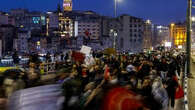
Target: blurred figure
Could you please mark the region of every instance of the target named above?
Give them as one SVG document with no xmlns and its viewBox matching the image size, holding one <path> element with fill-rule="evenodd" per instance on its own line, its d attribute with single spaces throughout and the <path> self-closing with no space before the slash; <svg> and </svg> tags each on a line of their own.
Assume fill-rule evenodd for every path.
<svg viewBox="0 0 195 110">
<path fill-rule="evenodd" d="M 13 62 L 16 66 L 17 65 L 18 65 L 20 60 L 17 52 L 15 51 L 13 55 L 12 54 Z"/>
</svg>

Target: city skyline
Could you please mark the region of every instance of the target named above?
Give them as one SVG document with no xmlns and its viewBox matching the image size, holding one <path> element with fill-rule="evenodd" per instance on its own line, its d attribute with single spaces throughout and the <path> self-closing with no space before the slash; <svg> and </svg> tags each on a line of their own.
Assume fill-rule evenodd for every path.
<svg viewBox="0 0 195 110">
<path fill-rule="evenodd" d="M 154 24 L 168 25 L 172 22 L 184 21 L 186 16 L 186 11 L 187 1 L 185 0 L 157 0 L 148 0 L 147 2 L 143 2 L 143 0 L 122 0 L 120 1 L 122 2 L 118 3 L 117 11 L 118 15 L 123 14 L 127 14 L 145 19 L 149 19 L 153 21 Z M 62 8 L 62 6 L 63 0 L 35 0 L 31 1 L 23 0 L 8 0 L 4 1 L 1 1 L 0 6 L 0 10 L 8 12 L 10 9 L 21 8 L 26 8 L 33 11 L 33 10 L 38 11 L 52 11 L 56 10 L 58 2 L 59 3 L 60 3 Z M 80 1 L 73 0 L 73 10 L 81 10 L 85 11 L 90 10 L 94 11 L 102 15 L 111 16 L 115 15 L 114 14 L 114 1 L 112 0 L 97 0 L 99 1 L 87 0 L 83 1 L 79 0 Z M 177 4 L 177 5 L 174 4 L 178 3 Z"/>
</svg>

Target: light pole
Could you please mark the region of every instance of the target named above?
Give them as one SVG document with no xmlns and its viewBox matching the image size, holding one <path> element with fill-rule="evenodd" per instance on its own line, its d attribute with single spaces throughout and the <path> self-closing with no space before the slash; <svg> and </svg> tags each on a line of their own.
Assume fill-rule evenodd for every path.
<svg viewBox="0 0 195 110">
<path fill-rule="evenodd" d="M 118 32 L 114 31 L 114 46 L 113 44 L 114 48 L 115 50 L 116 48 L 116 41 L 117 33 Z"/>
<path fill-rule="evenodd" d="M 191 66 L 190 68 L 191 64 L 191 21 L 192 17 L 191 16 L 192 4 L 192 0 L 188 0 L 187 16 L 187 26 L 186 24 L 187 30 L 187 41 L 186 45 L 187 43 L 186 48 L 186 52 L 187 58 L 186 56 L 187 60 L 187 71 L 186 71 L 188 76 L 192 75 L 191 74 Z"/>
<path fill-rule="evenodd" d="M 118 35 L 116 30 L 115 29 L 111 29 L 109 35 L 110 33 L 110 36 L 114 37 L 113 44 L 113 48 L 116 49 L 116 39 L 117 35 Z"/>
<path fill-rule="evenodd" d="M 114 38 L 113 44 L 113 48 L 116 49 L 116 43 L 117 31 L 116 30 L 112 30 L 113 32 L 113 34 L 112 34 Z M 120 0 L 114 0 L 114 17 L 117 18 L 117 2 Z"/>
<path fill-rule="evenodd" d="M 114 16 L 116 19 L 117 15 L 117 0 L 114 0 Z"/>
<path fill-rule="evenodd" d="M 114 17 L 117 17 L 117 3 L 122 2 L 122 0 L 114 0 Z"/>
</svg>

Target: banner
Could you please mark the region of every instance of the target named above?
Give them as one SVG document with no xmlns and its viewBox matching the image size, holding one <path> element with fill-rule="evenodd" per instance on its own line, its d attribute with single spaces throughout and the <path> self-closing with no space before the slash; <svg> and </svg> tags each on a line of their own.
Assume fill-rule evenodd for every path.
<svg viewBox="0 0 195 110">
<path fill-rule="evenodd" d="M 95 61 L 93 57 L 91 56 L 86 56 L 84 62 L 85 60 L 85 64 L 88 66 L 94 65 L 95 63 Z"/>
</svg>

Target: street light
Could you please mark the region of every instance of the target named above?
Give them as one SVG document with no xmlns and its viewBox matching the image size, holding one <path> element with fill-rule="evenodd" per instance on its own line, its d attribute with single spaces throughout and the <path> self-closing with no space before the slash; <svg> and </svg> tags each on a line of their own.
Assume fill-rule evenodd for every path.
<svg viewBox="0 0 195 110">
<path fill-rule="evenodd" d="M 151 20 L 147 19 L 149 20 L 146 20 L 146 22 L 147 24 L 151 24 Z"/>
<path fill-rule="evenodd" d="M 190 68 L 191 64 L 191 60 L 190 62 L 191 58 L 191 30 L 192 18 L 192 14 L 191 16 L 192 12 L 191 14 L 192 10 L 192 0 L 188 0 L 187 16 L 187 26 L 186 24 L 187 30 L 187 39 L 186 48 L 187 62 L 187 71 L 186 71 L 188 76 L 192 75 L 191 74 L 191 66 Z"/>
<path fill-rule="evenodd" d="M 114 49 L 116 49 L 116 39 L 117 35 L 118 35 L 116 31 L 114 33 Z"/>
<path fill-rule="evenodd" d="M 117 17 L 117 2 L 121 2 L 123 0 L 114 0 L 114 17 Z"/>
<path fill-rule="evenodd" d="M 116 13 L 117 9 L 116 11 L 117 5 L 117 0 L 113 1 L 115 2 L 114 5 L 114 17 L 118 16 L 117 15 L 117 11 Z"/>
<path fill-rule="evenodd" d="M 116 30 L 112 29 L 110 31 L 110 36 L 114 37 L 113 44 L 113 48 L 116 49 L 116 38 L 118 35 Z"/>
<path fill-rule="evenodd" d="M 195 16 L 193 16 L 192 19 L 193 22 L 195 22 Z"/>
<path fill-rule="evenodd" d="M 171 23 L 171 27 L 172 27 L 176 24 L 173 23 Z"/>
</svg>

